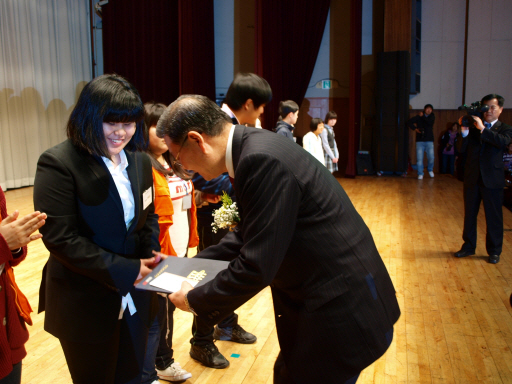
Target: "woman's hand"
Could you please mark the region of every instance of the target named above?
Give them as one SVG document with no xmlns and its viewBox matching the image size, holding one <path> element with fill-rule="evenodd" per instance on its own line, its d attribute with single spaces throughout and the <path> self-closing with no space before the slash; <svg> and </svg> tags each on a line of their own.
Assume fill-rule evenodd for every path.
<svg viewBox="0 0 512 384">
<path fill-rule="evenodd" d="M 37 239 L 42 238 L 42 234 L 32 234 L 44 225 L 47 215 L 38 211 L 29 214 L 18 220 L 19 215 L 19 211 L 17 210 L 5 218 L 0 224 L 0 233 L 4 238 L 10 250 L 16 250 L 26 245 L 30 242 Z"/>
</svg>

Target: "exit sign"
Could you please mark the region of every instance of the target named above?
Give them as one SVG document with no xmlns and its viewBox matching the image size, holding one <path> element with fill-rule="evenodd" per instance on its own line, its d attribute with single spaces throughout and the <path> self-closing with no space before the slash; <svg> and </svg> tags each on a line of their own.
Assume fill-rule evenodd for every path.
<svg viewBox="0 0 512 384">
<path fill-rule="evenodd" d="M 322 83 L 322 89 L 331 89 L 332 87 L 332 81 L 330 80 L 323 80 Z"/>
</svg>

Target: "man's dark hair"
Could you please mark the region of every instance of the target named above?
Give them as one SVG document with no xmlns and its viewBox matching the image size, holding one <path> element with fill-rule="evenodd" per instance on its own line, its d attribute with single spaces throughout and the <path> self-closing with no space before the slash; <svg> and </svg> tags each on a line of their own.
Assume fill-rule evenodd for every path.
<svg viewBox="0 0 512 384">
<path fill-rule="evenodd" d="M 501 96 L 497 94 L 488 94 L 481 99 L 481 103 L 483 104 L 484 102 L 489 101 L 496 98 L 498 102 L 499 107 L 503 107 L 504 103 L 504 98 Z"/>
<path fill-rule="evenodd" d="M 310 123 L 310 130 L 313 132 L 317 130 L 319 124 L 323 124 L 323 123 L 322 119 L 318 118 L 313 118 Z"/>
<path fill-rule="evenodd" d="M 272 93 L 271 88 L 267 81 L 261 77 L 253 73 L 238 73 L 235 77 L 228 90 L 224 101 L 232 111 L 239 111 L 249 98 L 253 101 L 254 108 L 258 108 L 264 104 L 268 104 L 272 98 Z"/>
<path fill-rule="evenodd" d="M 182 143 L 188 131 L 196 131 L 200 133 L 204 133 L 212 137 L 221 134 L 226 123 L 232 123 L 230 117 L 208 98 L 200 95 L 182 95 L 168 106 L 160 118 L 157 125 L 157 134 L 160 138 L 166 135 L 175 143 Z"/>
<path fill-rule="evenodd" d="M 337 115 L 335 111 L 330 111 L 326 114 L 325 121 L 324 119 L 325 124 L 328 124 L 328 121 L 331 119 L 337 119 Z"/>
<path fill-rule="evenodd" d="M 290 113 L 294 113 L 298 111 L 299 107 L 297 103 L 292 100 L 285 100 L 287 101 L 282 101 L 280 102 L 278 112 L 280 116 L 280 120 L 284 119 Z"/>
<path fill-rule="evenodd" d="M 101 156 L 111 159 L 105 139 L 103 128 L 103 123 L 123 123 L 136 122 L 136 127 L 135 133 L 125 148 L 134 151 L 144 151 L 148 143 L 148 135 L 144 125 L 144 107 L 138 92 L 132 84 L 122 77 L 114 74 L 105 74 L 94 79 L 87 84 L 82 91 L 67 123 L 67 135 L 74 145 L 90 154 Z"/>
<path fill-rule="evenodd" d="M 432 110 L 433 112 L 434 109 L 432 105 L 433 104 L 427 104 L 424 106 L 424 110 L 430 107 Z"/>
</svg>

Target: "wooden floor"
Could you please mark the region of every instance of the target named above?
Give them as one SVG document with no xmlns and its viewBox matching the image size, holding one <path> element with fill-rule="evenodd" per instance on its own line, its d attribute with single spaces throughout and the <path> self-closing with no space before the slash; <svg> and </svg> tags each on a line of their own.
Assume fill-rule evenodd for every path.
<svg viewBox="0 0 512 384">
<path fill-rule="evenodd" d="M 512 289 L 512 227 L 512 213 L 504 209 L 505 234 L 502 257 L 499 264 L 491 265 L 486 262 L 485 243 L 485 220 L 482 209 L 478 223 L 479 236 L 476 256 L 458 260 L 451 255 L 460 248 L 463 217 L 462 184 L 449 176 L 441 175 L 419 181 L 412 175 L 406 178 L 395 177 L 344 179 L 340 181 L 370 229 L 395 285 L 402 315 L 395 326 L 395 336 L 393 342 L 385 355 L 362 373 L 357 383 L 512 383 L 512 310 L 508 301 Z M 215 383 L 236 384 L 272 383 L 273 364 L 279 351 L 274 322 L 271 296 L 268 287 L 238 310 L 240 322 L 245 328 L 258 336 L 257 344 L 243 345 L 226 342 L 217 342 L 219 349 L 231 362 L 230 368 L 222 370 L 205 368 L 188 356 L 191 315 L 180 311 L 175 313 L 174 343 L 175 359 L 194 376 L 186 383 L 211 384 Z M 22 383 L 71 383 L 62 352 L 57 340 L 43 330 L 43 315 L 33 315 L 34 325 L 30 329 L 31 336 L 27 344 L 28 356 L 24 359 Z M 37 309 L 41 270 L 47 259 L 47 252 L 40 240 L 30 245 L 27 260 L 15 269 L 18 283 L 29 299 L 33 307 Z M 25 214 L 32 210 L 32 187 L 6 192 L 9 212 L 17 208 Z M 229 357 L 237 353 L 241 357 Z"/>
</svg>

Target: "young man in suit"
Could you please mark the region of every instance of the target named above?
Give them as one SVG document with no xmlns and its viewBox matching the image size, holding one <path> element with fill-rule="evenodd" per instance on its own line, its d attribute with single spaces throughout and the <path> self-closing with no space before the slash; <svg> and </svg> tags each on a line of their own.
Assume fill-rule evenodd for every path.
<svg viewBox="0 0 512 384">
<path fill-rule="evenodd" d="M 291 140 L 268 131 L 236 125 L 207 97 L 185 94 L 167 108 L 157 126 L 157 134 L 164 138 L 177 161 L 174 165 L 198 171 L 207 181 L 227 171 L 233 179 L 241 221 L 236 230 L 227 234 L 220 243 L 201 252 L 199 257 L 231 261 L 228 269 L 220 272 L 212 282 L 195 289 L 187 285 L 169 297 L 177 307 L 195 313 L 211 326 L 270 284 L 272 290 L 276 324 L 281 350 L 274 368 L 275 383 L 354 383 L 362 369 L 371 364 L 385 352 L 392 340 L 393 326 L 400 314 L 393 285 L 368 229 L 341 186 L 325 167 Z"/>
<path fill-rule="evenodd" d="M 494 264 L 499 263 L 502 250 L 503 236 L 503 189 L 505 185 L 503 158 L 503 152 L 512 139 L 512 127 L 499 121 L 498 119 L 503 110 L 504 98 L 495 94 L 489 94 L 480 101 L 489 107 L 488 111 L 483 113 L 483 121 L 478 116 L 473 116 L 474 123 L 469 127 L 463 127 L 462 134 L 464 138 L 460 152 L 467 154 L 464 176 L 464 217 L 463 244 L 461 250 L 453 254 L 459 258 L 474 255 L 477 241 L 477 218 L 481 201 L 483 200 L 487 226 L 486 243 L 486 249 L 489 256 L 488 262 Z"/>
<path fill-rule="evenodd" d="M 219 351 L 213 342 L 214 338 L 218 340 L 222 340 L 245 344 L 256 343 L 257 337 L 244 329 L 238 324 L 238 315 L 232 312 L 215 327 L 207 324 L 200 317 L 193 322 L 190 356 L 207 367 L 221 369 L 229 366 L 229 362 Z M 254 127 L 259 116 L 263 113 L 265 105 L 272 99 L 272 92 L 270 86 L 266 80 L 253 73 L 239 73 L 235 77 L 228 90 L 222 109 L 231 119 L 234 124 L 240 124 Z M 216 245 L 228 233 L 228 229 L 219 229 L 216 233 L 212 233 L 213 211 L 221 207 L 221 203 L 211 203 L 197 210 L 198 224 L 198 232 L 200 237 L 199 252 L 212 245 Z M 235 195 L 227 172 L 211 180 L 206 180 L 197 172 L 192 179 L 196 190 L 207 193 L 221 195 L 225 191 L 231 196 Z"/>
</svg>

